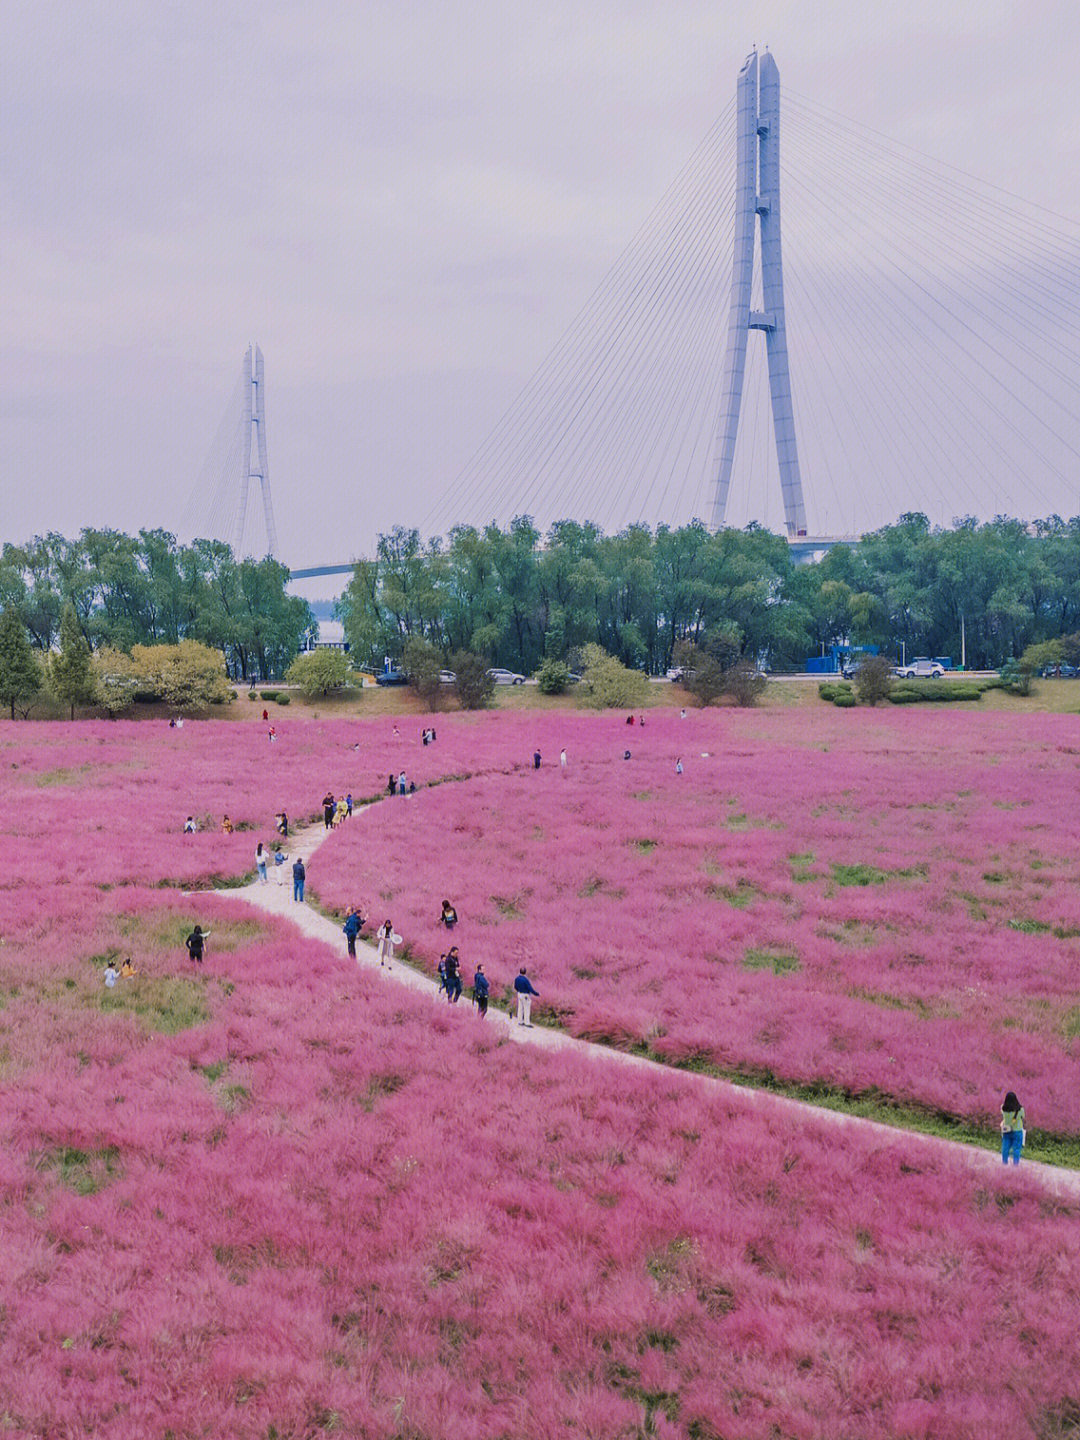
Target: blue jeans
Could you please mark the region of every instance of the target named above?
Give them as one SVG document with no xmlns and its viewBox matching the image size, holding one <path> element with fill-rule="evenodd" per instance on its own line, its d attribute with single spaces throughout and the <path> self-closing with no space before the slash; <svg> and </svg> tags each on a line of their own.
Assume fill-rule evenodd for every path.
<svg viewBox="0 0 1080 1440">
<path fill-rule="evenodd" d="M 1010 1150 L 1012 1154 L 1012 1163 L 1017 1166 L 1020 1162 L 1022 1146 L 1022 1132 L 1018 1130 L 1006 1131 L 1002 1133 L 1002 1163 L 1007 1165 L 1009 1162 Z"/>
<path fill-rule="evenodd" d="M 304 888 L 305 882 L 301 879 L 294 879 L 294 902 L 303 902 L 304 896 Z"/>
</svg>

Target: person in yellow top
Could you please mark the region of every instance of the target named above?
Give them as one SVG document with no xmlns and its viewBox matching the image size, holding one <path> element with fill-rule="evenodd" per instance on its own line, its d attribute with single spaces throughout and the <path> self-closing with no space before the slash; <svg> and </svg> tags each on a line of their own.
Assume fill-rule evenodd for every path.
<svg viewBox="0 0 1080 1440">
<path fill-rule="evenodd" d="M 138 972 L 134 966 L 130 957 L 124 960 L 119 973 L 121 978 L 131 978 L 136 976 Z"/>
<path fill-rule="evenodd" d="M 1006 1095 L 1001 1108 L 1002 1163 L 1008 1165 L 1011 1152 L 1013 1165 L 1019 1165 L 1021 1152 L 1026 1140 L 1026 1118 L 1024 1109 L 1014 1092 L 1010 1091 Z"/>
</svg>

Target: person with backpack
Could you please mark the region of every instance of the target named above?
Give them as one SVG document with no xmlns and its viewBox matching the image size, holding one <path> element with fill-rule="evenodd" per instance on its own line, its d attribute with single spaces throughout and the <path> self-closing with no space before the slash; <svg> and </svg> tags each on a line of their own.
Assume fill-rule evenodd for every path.
<svg viewBox="0 0 1080 1440">
<path fill-rule="evenodd" d="M 306 869 L 302 857 L 298 856 L 292 865 L 294 902 L 301 904 L 304 900 L 304 893 L 306 881 Z"/>
<path fill-rule="evenodd" d="M 473 999 L 481 1018 L 486 1017 L 489 1000 L 490 986 L 482 964 L 478 964 L 474 975 L 473 988 Z"/>
<path fill-rule="evenodd" d="M 353 905 L 347 912 L 343 928 L 347 941 L 347 949 L 350 957 L 356 958 L 356 940 L 365 921 L 357 906 Z"/>
<path fill-rule="evenodd" d="M 204 953 L 204 945 L 211 932 L 202 930 L 200 924 L 195 924 L 192 933 L 186 938 L 185 943 L 192 963 L 202 964 Z"/>
<path fill-rule="evenodd" d="M 1002 1160 L 1003 1165 L 1008 1165 L 1011 1153 L 1013 1166 L 1019 1165 L 1023 1146 L 1026 1142 L 1026 1117 L 1024 1109 L 1014 1092 L 1010 1091 L 1006 1095 L 1001 1108 Z"/>
<path fill-rule="evenodd" d="M 525 966 L 521 966 L 519 973 L 514 982 L 514 988 L 517 998 L 517 1023 L 527 1028 L 533 1028 L 531 1024 L 531 1005 L 533 996 L 539 996 L 538 992 L 529 980 Z"/>
</svg>

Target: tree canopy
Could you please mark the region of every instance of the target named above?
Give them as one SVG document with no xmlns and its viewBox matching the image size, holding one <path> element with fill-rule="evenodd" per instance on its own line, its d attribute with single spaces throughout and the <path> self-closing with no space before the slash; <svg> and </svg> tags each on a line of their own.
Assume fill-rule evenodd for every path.
<svg viewBox="0 0 1080 1440">
<path fill-rule="evenodd" d="M 528 517 L 519 517 L 506 529 L 457 527 L 445 538 L 422 542 L 418 531 L 399 527 L 379 539 L 375 557 L 358 565 L 338 608 L 355 657 L 380 661 L 384 654 L 400 656 L 408 640 L 424 639 L 445 658 L 452 650 L 470 649 L 496 664 L 531 674 L 545 660 L 563 660 L 591 642 L 630 667 L 660 674 L 671 665 L 675 643 L 724 634 L 736 637 L 737 652 L 726 661 L 764 661 L 775 668 L 801 668 L 806 658 L 833 644 L 876 645 L 886 654 L 961 655 L 962 637 L 969 667 L 995 667 L 1030 644 L 1080 630 L 1080 519 L 1027 522 L 1000 516 L 982 525 L 969 517 L 944 530 L 914 512 L 852 544 L 836 546 L 816 564 L 795 565 L 783 539 L 756 526 L 711 532 L 699 521 L 677 529 L 634 526 L 610 537 L 591 524 L 561 520 L 542 536 Z"/>
</svg>

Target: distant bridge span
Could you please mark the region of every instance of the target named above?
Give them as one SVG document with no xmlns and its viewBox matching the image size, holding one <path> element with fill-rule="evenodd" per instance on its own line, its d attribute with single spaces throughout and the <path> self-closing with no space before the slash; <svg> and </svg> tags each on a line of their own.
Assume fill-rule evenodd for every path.
<svg viewBox="0 0 1080 1440">
<path fill-rule="evenodd" d="M 856 534 L 833 536 L 820 535 L 816 536 L 802 534 L 795 537 L 788 537 L 789 550 L 796 563 L 806 562 L 840 544 L 854 544 L 862 537 Z M 290 581 L 344 574 L 351 574 L 358 561 L 347 564 L 334 564 L 290 570 Z"/>
</svg>

